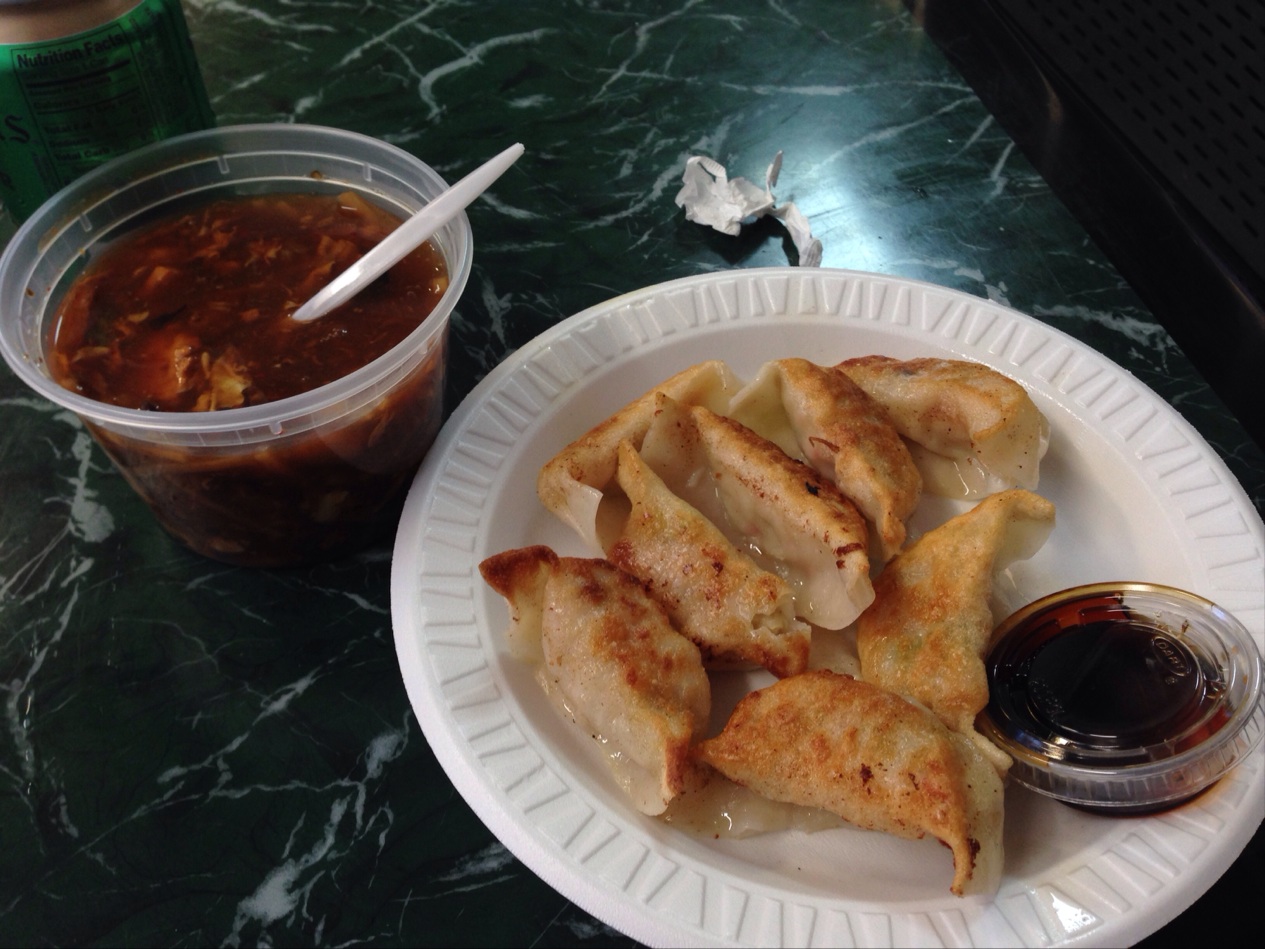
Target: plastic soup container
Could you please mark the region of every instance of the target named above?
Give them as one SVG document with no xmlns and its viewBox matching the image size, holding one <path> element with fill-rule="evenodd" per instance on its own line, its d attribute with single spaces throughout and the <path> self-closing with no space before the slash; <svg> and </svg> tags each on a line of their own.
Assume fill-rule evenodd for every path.
<svg viewBox="0 0 1265 949">
<path fill-rule="evenodd" d="M 461 214 L 432 237 L 446 265 L 447 285 L 430 313 L 393 348 L 335 380 L 275 401 L 206 411 L 159 411 L 108 404 L 62 386 L 50 370 L 53 323 L 67 288 L 114 242 L 173 212 L 243 195 L 352 193 L 402 219 L 448 187 L 442 178 L 423 162 L 387 143 L 354 133 L 322 127 L 278 124 L 216 128 L 158 142 L 96 168 L 48 200 L 18 231 L 0 261 L 0 350 L 17 375 L 41 395 L 76 414 L 169 532 L 194 551 L 228 563 L 256 566 L 284 566 L 338 557 L 385 535 L 394 527 L 400 503 L 442 420 L 449 319 L 468 279 L 473 255 L 469 220 Z"/>
</svg>

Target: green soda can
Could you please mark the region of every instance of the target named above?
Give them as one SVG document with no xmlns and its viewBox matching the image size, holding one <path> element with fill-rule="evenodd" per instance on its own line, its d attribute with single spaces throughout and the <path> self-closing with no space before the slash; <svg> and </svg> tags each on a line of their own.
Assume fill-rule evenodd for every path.
<svg viewBox="0 0 1265 949">
<path fill-rule="evenodd" d="M 0 0 L 0 201 L 18 224 L 55 192 L 97 164 L 161 138 L 212 127 L 214 120 L 179 0 Z"/>
</svg>

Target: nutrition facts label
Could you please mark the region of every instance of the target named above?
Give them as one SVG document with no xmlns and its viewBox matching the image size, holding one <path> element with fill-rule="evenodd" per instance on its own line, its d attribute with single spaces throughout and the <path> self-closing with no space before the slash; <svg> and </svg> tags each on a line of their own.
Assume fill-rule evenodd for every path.
<svg viewBox="0 0 1265 949">
<path fill-rule="evenodd" d="M 50 42 L 0 46 L 0 196 L 18 221 L 26 217 L 51 194 L 97 164 L 142 145 L 173 135 L 208 127 L 214 122 L 178 0 L 141 0 L 132 10 L 103 26 Z"/>
</svg>

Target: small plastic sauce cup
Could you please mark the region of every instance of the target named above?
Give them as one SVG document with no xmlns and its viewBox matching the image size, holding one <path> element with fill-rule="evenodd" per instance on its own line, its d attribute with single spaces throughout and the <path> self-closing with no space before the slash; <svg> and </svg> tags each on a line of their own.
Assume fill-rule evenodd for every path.
<svg viewBox="0 0 1265 949">
<path fill-rule="evenodd" d="M 404 219 L 448 187 L 435 171 L 405 151 L 364 135 L 317 126 L 264 124 L 218 128 L 167 139 L 110 161 L 55 194 L 17 231 L 0 261 L 0 350 L 17 375 L 39 394 L 76 414 L 168 531 L 193 551 L 234 565 L 277 567 L 342 557 L 390 532 L 413 474 L 438 433 L 443 417 L 449 319 L 469 277 L 474 246 L 467 217 L 459 214 L 433 237 L 447 264 L 449 287 L 432 312 L 401 342 L 374 361 L 327 385 L 270 403 L 206 412 L 161 412 L 106 405 L 61 387 L 50 375 L 47 360 L 51 324 L 61 296 L 101 246 L 158 215 L 218 198 L 283 191 L 338 193 L 350 189 Z"/>
<path fill-rule="evenodd" d="M 1213 602 L 1177 588 L 1141 582 L 1110 582 L 1072 588 L 1044 597 L 1015 612 L 997 628 L 986 663 L 991 700 L 976 722 L 980 732 L 1012 756 L 1011 778 L 1031 789 L 1085 809 L 1115 814 L 1146 813 L 1173 807 L 1208 788 L 1254 750 L 1265 731 L 1265 709 L 1262 705 L 1262 658 L 1254 639 L 1236 618 Z"/>
</svg>

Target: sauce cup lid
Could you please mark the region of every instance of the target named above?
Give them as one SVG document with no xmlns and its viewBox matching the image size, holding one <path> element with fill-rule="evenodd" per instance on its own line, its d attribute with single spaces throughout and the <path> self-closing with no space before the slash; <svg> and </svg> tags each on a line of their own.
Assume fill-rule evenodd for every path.
<svg viewBox="0 0 1265 949">
<path fill-rule="evenodd" d="M 1046 596 L 1016 611 L 996 628 L 986 663 L 991 701 L 976 721 L 980 732 L 1012 756 L 1011 778 L 1024 786 L 1079 807 L 1113 813 L 1140 813 L 1172 807 L 1209 787 L 1254 750 L 1265 732 L 1265 710 L 1261 696 L 1263 664 L 1259 647 L 1242 623 L 1217 604 L 1184 590 L 1145 582 L 1108 582 L 1075 587 Z"/>
</svg>

